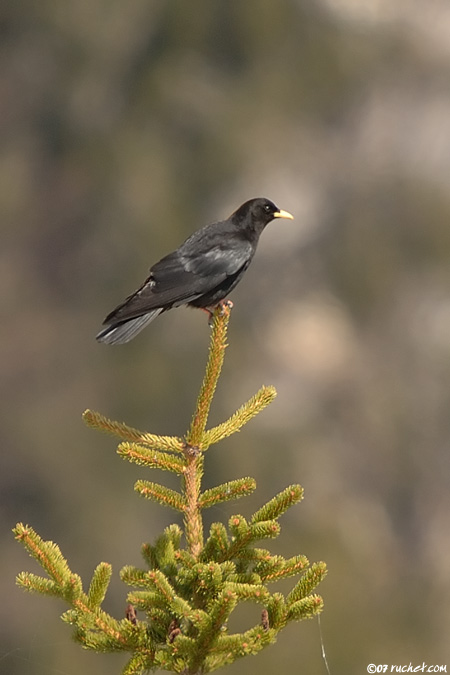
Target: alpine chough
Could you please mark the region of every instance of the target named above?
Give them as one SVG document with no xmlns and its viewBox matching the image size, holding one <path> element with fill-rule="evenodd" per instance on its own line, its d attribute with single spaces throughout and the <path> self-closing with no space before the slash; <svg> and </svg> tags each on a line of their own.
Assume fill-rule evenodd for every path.
<svg viewBox="0 0 450 675">
<path fill-rule="evenodd" d="M 106 327 L 96 336 L 97 341 L 109 344 L 127 343 L 158 315 L 174 307 L 185 305 L 204 309 L 211 313 L 220 302 L 225 299 L 239 282 L 254 256 L 259 238 L 266 225 L 275 218 L 294 218 L 291 214 L 280 209 L 268 199 L 257 198 L 245 202 L 227 219 L 203 227 L 194 233 L 175 251 L 164 257 L 151 268 L 149 276 L 140 288 L 114 309 L 103 322 Z"/>
</svg>

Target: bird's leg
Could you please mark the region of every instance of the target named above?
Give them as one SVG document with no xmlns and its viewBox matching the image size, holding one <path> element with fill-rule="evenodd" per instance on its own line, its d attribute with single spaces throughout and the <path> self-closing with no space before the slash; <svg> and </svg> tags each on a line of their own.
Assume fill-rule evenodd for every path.
<svg viewBox="0 0 450 675">
<path fill-rule="evenodd" d="M 202 307 L 197 307 L 202 311 L 203 311 L 208 314 L 208 324 L 211 328 L 212 325 L 213 313 L 210 309 Z"/>
</svg>

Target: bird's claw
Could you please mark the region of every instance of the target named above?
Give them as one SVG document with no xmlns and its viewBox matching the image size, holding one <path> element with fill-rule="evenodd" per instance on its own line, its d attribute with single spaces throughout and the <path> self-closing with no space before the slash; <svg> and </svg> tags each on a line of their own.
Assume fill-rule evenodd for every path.
<svg viewBox="0 0 450 675">
<path fill-rule="evenodd" d="M 221 316 L 222 316 L 227 313 L 227 311 L 231 310 L 233 307 L 233 302 L 230 300 L 224 300 L 219 303 L 219 305 L 221 309 Z"/>
<path fill-rule="evenodd" d="M 220 309 L 219 314 L 221 317 L 227 314 L 231 310 L 233 306 L 233 302 L 230 300 L 222 300 L 216 306 L 214 311 L 217 309 Z M 207 309 L 209 310 L 204 310 L 209 312 L 209 317 L 208 324 L 211 329 L 214 322 L 214 312 Z"/>
</svg>

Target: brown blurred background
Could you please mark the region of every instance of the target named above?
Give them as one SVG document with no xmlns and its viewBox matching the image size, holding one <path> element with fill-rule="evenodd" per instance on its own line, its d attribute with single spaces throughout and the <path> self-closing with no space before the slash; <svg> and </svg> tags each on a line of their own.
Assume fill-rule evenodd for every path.
<svg viewBox="0 0 450 675">
<path fill-rule="evenodd" d="M 154 433 L 183 434 L 189 423 L 206 357 L 209 333 L 204 315 L 183 308 L 163 316 L 128 346 L 106 348 L 93 339 L 105 315 L 143 280 L 149 266 L 201 225 L 226 216 L 248 198 L 265 195 L 296 216 L 294 221 L 273 222 L 264 233 L 254 264 L 235 293 L 227 357 L 210 423 L 221 422 L 264 383 L 278 387 L 277 401 L 241 433 L 209 451 L 206 468 L 207 486 L 251 474 L 259 485 L 253 497 L 210 511 L 209 520 L 224 520 L 237 511 L 248 515 L 287 484 L 301 482 L 306 500 L 286 515 L 273 551 L 327 561 L 330 574 L 319 590 L 325 599 L 322 632 L 331 672 L 361 675 L 369 664 L 449 664 L 450 590 L 450 192 L 450 7 L 446 0 L 280 0 L 276 2 L 86 1 L 24 2 L 0 6 L 1 243 L 1 536 L 0 671 L 13 675 L 118 674 L 126 658 L 82 652 L 58 617 L 65 608 L 60 602 L 25 594 L 13 585 L 16 572 L 40 569 L 13 540 L 11 529 L 20 519 L 60 545 L 72 568 L 87 582 L 98 561 L 111 561 L 115 574 L 104 608 L 122 618 L 127 590 L 117 578 L 121 565 L 140 564 L 140 544 L 154 539 L 177 516 L 133 494 L 135 478 L 151 476 L 117 458 L 113 439 L 84 428 L 80 416 L 86 406 Z M 275 646 L 228 669 L 229 673 L 277 672 L 324 673 L 317 620 L 289 626 Z M 249 609 L 236 617 L 236 629 L 257 622 Z"/>
</svg>

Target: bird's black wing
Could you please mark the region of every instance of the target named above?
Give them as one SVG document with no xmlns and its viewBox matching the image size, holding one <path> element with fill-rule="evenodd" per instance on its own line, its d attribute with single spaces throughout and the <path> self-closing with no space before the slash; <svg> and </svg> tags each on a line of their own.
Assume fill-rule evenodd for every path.
<svg viewBox="0 0 450 675">
<path fill-rule="evenodd" d="M 236 274 L 241 268 L 245 268 L 253 256 L 254 248 L 249 241 L 236 236 L 227 236 L 227 233 L 211 230 L 211 225 L 193 234 L 177 250 L 163 258 L 151 268 L 150 275 L 143 285 L 112 312 L 105 320 L 106 324 L 116 321 L 122 321 L 134 318 L 158 308 L 166 309 L 194 301 L 223 282 L 228 277 Z"/>
<path fill-rule="evenodd" d="M 216 280 L 209 287 L 213 287 L 222 282 L 226 277 L 234 275 L 243 267 L 249 263 L 254 254 L 255 246 L 226 222 L 206 227 L 191 235 L 178 250 L 184 269 L 198 276 Z"/>
</svg>

